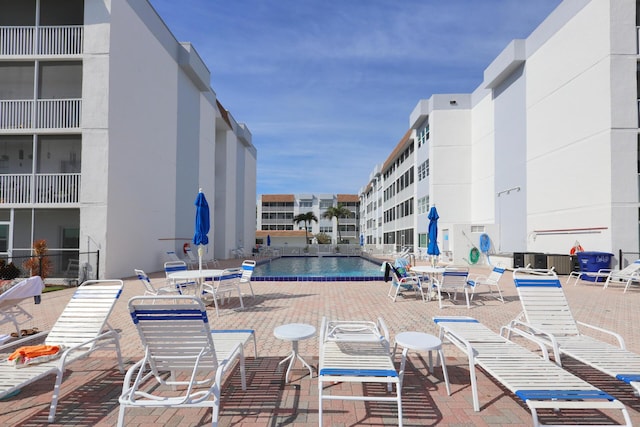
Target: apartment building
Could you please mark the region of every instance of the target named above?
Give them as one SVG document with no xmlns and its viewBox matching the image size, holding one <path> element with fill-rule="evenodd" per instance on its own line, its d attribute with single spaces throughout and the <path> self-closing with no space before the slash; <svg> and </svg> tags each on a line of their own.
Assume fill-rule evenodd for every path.
<svg viewBox="0 0 640 427">
<path fill-rule="evenodd" d="M 491 238 L 493 252 L 528 252 L 567 253 L 577 240 L 587 250 L 637 253 L 639 249 L 639 208 L 638 165 L 640 140 L 639 133 L 639 8 L 636 0 L 565 0 L 525 39 L 513 40 L 484 70 L 483 81 L 472 93 L 438 94 L 419 101 L 409 117 L 410 136 L 405 135 L 381 168 L 376 165 L 368 183 L 361 190 L 363 231 L 372 244 L 387 243 L 376 236 L 398 236 L 412 221 L 414 248 L 426 248 L 428 206 L 436 205 L 440 215 L 439 248 L 453 252 L 454 262 L 464 262 L 473 246 L 479 246 L 478 237 L 485 232 Z M 414 166 L 414 182 L 402 190 L 398 183 L 403 160 Z M 398 223 L 398 213 L 412 192 L 414 203 L 412 218 Z M 395 220 L 386 213 L 395 208 Z M 413 153 L 405 154 L 408 146 L 413 146 Z M 380 194 L 384 195 L 380 212 Z"/>
<path fill-rule="evenodd" d="M 305 223 L 294 224 L 293 219 L 298 215 L 312 212 L 319 221 L 307 224 L 310 239 L 314 234 L 323 233 L 331 236 L 332 242 L 337 243 L 340 237 L 344 243 L 359 244 L 360 234 L 360 199 L 358 195 L 340 194 L 264 194 L 259 197 L 257 212 L 257 230 L 268 231 L 285 231 L 304 230 Z M 326 209 L 341 206 L 350 211 L 349 215 L 339 218 L 324 218 Z"/>
<path fill-rule="evenodd" d="M 255 240 L 256 152 L 248 126 L 237 122 L 222 105 L 210 85 L 210 72 L 191 44 L 178 42 L 148 1 L 98 0 L 0 0 L 0 193 L 0 258 L 16 259 L 30 254 L 33 241 L 45 238 L 56 272 L 64 270 L 69 260 L 76 259 L 100 278 L 132 276 L 134 267 L 157 272 L 161 267 L 165 251 L 181 249 L 193 234 L 195 210 L 194 201 L 200 187 L 206 193 L 211 209 L 210 253 L 221 258 L 240 243 Z"/>
</svg>

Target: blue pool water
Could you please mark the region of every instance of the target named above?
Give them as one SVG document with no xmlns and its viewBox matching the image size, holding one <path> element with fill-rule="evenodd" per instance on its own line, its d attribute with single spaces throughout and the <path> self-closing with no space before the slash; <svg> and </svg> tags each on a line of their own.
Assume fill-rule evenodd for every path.
<svg viewBox="0 0 640 427">
<path fill-rule="evenodd" d="M 260 263 L 256 266 L 251 280 L 261 281 L 365 281 L 382 280 L 383 274 L 380 270 L 381 265 L 360 257 L 345 257 L 335 256 L 311 257 L 284 257 Z"/>
</svg>

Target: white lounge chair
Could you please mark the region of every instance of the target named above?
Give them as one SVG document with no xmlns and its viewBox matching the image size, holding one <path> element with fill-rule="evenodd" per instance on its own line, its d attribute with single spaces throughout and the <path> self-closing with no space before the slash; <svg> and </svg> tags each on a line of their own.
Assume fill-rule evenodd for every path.
<svg viewBox="0 0 640 427">
<path fill-rule="evenodd" d="M 323 317 L 319 335 L 319 347 L 320 353 L 318 371 L 319 405 L 319 425 L 322 426 L 323 408 L 323 400 L 349 400 L 395 402 L 397 406 L 399 427 L 402 426 L 401 380 L 395 368 L 390 352 L 389 334 L 384 321 L 380 318 L 377 322 L 359 321 L 329 321 Z M 390 392 L 394 383 L 396 388 L 396 396 L 357 396 L 350 393 L 345 395 L 329 394 L 333 387 L 325 388 L 325 384 L 335 382 L 380 383 L 386 383 Z"/>
<path fill-rule="evenodd" d="M 481 286 L 486 286 L 489 290 L 492 297 L 493 293 L 492 287 L 496 289 L 498 294 L 497 299 L 504 303 L 505 302 L 500 289 L 499 282 L 502 277 L 505 270 L 504 268 L 495 266 L 489 275 L 481 275 L 477 276 L 473 279 L 467 282 L 472 289 L 471 301 L 475 294 L 477 288 Z"/>
<path fill-rule="evenodd" d="M 196 296 L 158 296 L 150 303 L 148 297 L 134 297 L 129 302 L 129 309 L 144 348 L 144 357 L 127 370 L 120 399 L 118 426 L 125 426 L 125 409 L 132 407 L 212 407 L 212 426 L 217 426 L 220 407 L 220 395 L 223 378 L 239 361 L 242 389 L 247 390 L 243 347 L 245 342 L 246 331 L 239 331 L 236 337 L 233 331 L 211 333 L 205 306 Z M 184 377 L 175 377 L 177 372 L 183 372 Z M 175 297 L 178 301 L 173 303 Z M 165 379 L 168 372 L 169 378 Z"/>
<path fill-rule="evenodd" d="M 88 356 L 94 351 L 105 349 L 115 349 L 120 370 L 124 374 L 124 369 L 120 350 L 118 333 L 110 327 L 107 320 L 122 290 L 123 284 L 122 280 L 96 280 L 85 282 L 79 286 L 45 339 L 44 344 L 63 346 L 58 359 L 28 366 L 17 369 L 6 361 L 0 364 L 0 397 L 6 396 L 48 375 L 55 374 L 56 378 L 48 417 L 49 423 L 54 421 L 63 375 L 68 364 Z M 19 345 L 31 341 L 33 337 L 28 337 L 12 344 Z"/>
<path fill-rule="evenodd" d="M 637 260 L 621 270 L 607 269 L 600 269 L 596 272 L 589 272 L 575 271 L 570 273 L 567 278 L 565 283 L 569 284 L 572 278 L 574 281 L 574 286 L 581 280 L 585 280 L 585 276 L 592 279 L 596 282 L 600 281 L 600 282 L 604 281 L 603 289 L 605 289 L 612 283 L 625 283 L 625 293 L 631 283 L 640 283 L 640 260 Z"/>
<path fill-rule="evenodd" d="M 640 260 L 636 260 L 636 261 L 628 266 L 621 270 L 612 270 L 605 281 L 603 288 L 605 289 L 612 283 L 624 283 L 625 285 L 624 292 L 626 292 L 632 283 L 640 284 Z"/>
<path fill-rule="evenodd" d="M 20 324 L 33 319 L 32 315 L 19 305 L 23 300 L 33 297 L 36 304 L 40 303 L 41 294 L 45 286 L 40 276 L 33 276 L 10 287 L 0 295 L 0 325 L 7 323 L 12 323 L 15 328 L 17 337 L 21 336 Z"/>
<path fill-rule="evenodd" d="M 621 410 L 627 427 L 632 425 L 629 414 L 625 406 L 618 400 L 558 366 L 549 360 L 544 344 L 540 343 L 543 358 L 491 330 L 471 317 L 434 317 L 434 322 L 439 326 L 441 339 L 447 339 L 467 355 L 468 359 L 474 410 L 480 411 L 475 369 L 477 365 L 524 402 L 531 412 L 534 426 L 541 425 L 538 416 L 538 411 L 542 409 L 570 410 L 572 414 L 579 410 Z"/>
<path fill-rule="evenodd" d="M 513 274 L 515 284 L 523 309 L 519 317 L 510 322 L 510 328 L 518 330 L 526 336 L 543 342 L 553 349 L 555 363 L 561 365 L 561 355 L 567 355 L 606 374 L 630 384 L 635 390 L 636 394 L 640 394 L 640 355 L 626 350 L 624 339 L 618 333 L 575 320 L 573 316 L 558 277 L 553 272 L 547 275 L 531 274 L 525 269 L 516 269 Z M 616 340 L 617 346 L 584 334 L 580 331 L 579 326 L 604 333 Z"/>
<path fill-rule="evenodd" d="M 467 308 L 470 308 L 469 290 L 470 286 L 467 282 L 468 280 L 469 269 L 466 267 L 446 267 L 440 279 L 433 279 L 433 285 L 437 288 L 440 308 L 446 307 L 443 303 L 444 298 L 442 294 L 447 293 L 451 302 L 453 302 L 456 298 L 458 292 L 464 292 L 466 301 Z"/>
</svg>

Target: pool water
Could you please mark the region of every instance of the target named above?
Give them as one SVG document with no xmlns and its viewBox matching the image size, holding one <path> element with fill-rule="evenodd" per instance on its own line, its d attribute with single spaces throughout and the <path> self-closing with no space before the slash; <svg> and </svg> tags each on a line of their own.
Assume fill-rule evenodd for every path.
<svg viewBox="0 0 640 427">
<path fill-rule="evenodd" d="M 368 260 L 360 257 L 328 256 L 322 257 L 285 257 L 259 263 L 256 267 L 252 276 L 252 280 L 275 281 L 365 281 L 382 280 L 383 274 L 380 270 L 380 264 Z"/>
</svg>

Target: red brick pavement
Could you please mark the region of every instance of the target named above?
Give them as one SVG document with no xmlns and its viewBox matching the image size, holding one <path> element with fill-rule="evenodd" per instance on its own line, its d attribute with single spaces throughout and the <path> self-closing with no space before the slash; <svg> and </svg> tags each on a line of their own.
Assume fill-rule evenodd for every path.
<svg viewBox="0 0 640 427">
<path fill-rule="evenodd" d="M 245 297 L 245 310 L 239 310 L 236 301 L 222 308 L 220 317 L 216 317 L 213 308 L 210 318 L 213 328 L 253 328 L 257 332 L 259 357 L 255 358 L 251 346 L 247 352 L 248 389 L 242 392 L 237 371 L 225 379 L 219 426 L 318 426 L 318 382 L 298 363 L 292 373 L 290 383 L 284 383 L 284 371 L 278 369 L 278 362 L 290 352 L 292 343 L 274 338 L 273 329 L 279 325 L 292 322 L 308 323 L 319 327 L 322 316 L 338 319 L 374 319 L 380 315 L 389 327 L 392 337 L 399 332 L 413 330 L 437 334 L 431 318 L 437 315 L 471 315 L 496 331 L 521 311 L 510 273 L 506 273 L 501 282 L 506 304 L 481 294 L 476 296 L 471 311 L 462 306 L 440 310 L 436 301 L 425 303 L 416 299 L 410 294 L 393 303 L 387 296 L 388 285 L 382 282 L 253 282 L 256 298 Z M 432 375 L 427 370 L 427 355 L 410 352 L 403 390 L 404 423 L 408 426 L 440 425 L 455 426 L 518 426 L 531 424 L 531 414 L 518 399 L 482 372 L 478 376 L 481 412 L 473 412 L 467 360 L 455 347 L 447 343 L 444 347 L 453 395 L 447 396 L 440 368 L 436 367 Z M 94 356 L 69 366 L 62 387 L 55 425 L 76 426 L 112 426 L 116 423 L 123 376 L 117 371 L 115 358 L 108 352 L 97 352 Z M 623 335 L 630 350 L 640 352 L 639 314 L 640 290 L 636 288 L 624 294 L 620 286 L 603 290 L 601 286 L 582 282 L 576 286 L 571 285 L 564 287 L 576 319 L 615 330 Z M 54 376 L 22 389 L 20 395 L 0 401 L 0 425 L 33 426 L 46 425 Z M 396 425 L 395 404 L 331 401 L 325 403 L 325 426 Z M 186 408 L 182 409 L 132 409 L 127 412 L 127 426 L 188 426 L 211 425 L 211 410 Z M 111 325 L 122 332 L 121 345 L 127 367 L 140 358 L 142 350 L 127 312 L 127 302 L 130 297 L 143 294 L 143 286 L 136 280 L 130 278 L 125 281 L 125 290 L 110 319 Z M 630 387 L 567 358 L 565 367 L 618 398 L 628 406 L 634 424 L 640 425 L 640 399 L 634 395 Z M 39 306 L 26 301 L 23 306 L 34 315 L 34 321 L 23 326 L 49 329 L 74 291 L 70 289 L 45 294 Z M 299 342 L 300 353 L 313 367 L 317 366 L 318 342 L 315 338 Z M 358 395 L 384 393 L 380 386 L 341 383 L 332 386 Z M 561 423 L 576 422 L 572 413 L 546 414 L 543 420 Z M 605 414 L 593 411 L 587 421 L 621 421 L 618 413 Z M 486 273 L 486 267 L 473 267 L 473 274 Z M 154 273 L 153 280 L 163 283 L 162 275 Z M 240 262 L 227 261 L 231 266 Z"/>
</svg>

